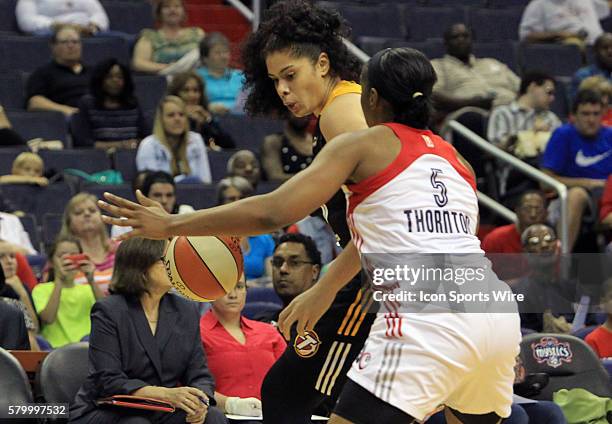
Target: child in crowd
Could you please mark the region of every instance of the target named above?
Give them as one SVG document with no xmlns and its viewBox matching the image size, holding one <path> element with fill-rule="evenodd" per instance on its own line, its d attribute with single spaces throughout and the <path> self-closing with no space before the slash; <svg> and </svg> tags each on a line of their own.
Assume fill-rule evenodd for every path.
<svg viewBox="0 0 612 424">
<path fill-rule="evenodd" d="M 42 159 L 38 154 L 30 152 L 23 152 L 18 155 L 14 161 L 12 167 L 12 174 L 8 175 L 0 176 L 0 184 L 36 184 L 40 186 L 47 186 L 49 183 L 48 179 L 43 176 L 44 168 L 44 163 Z"/>
<path fill-rule="evenodd" d="M 607 318 L 606 322 L 589 334 L 585 339 L 586 343 L 591 347 L 600 358 L 605 358 L 612 357 L 612 278 L 608 278 L 602 285 L 602 304 L 607 314 Z"/>
<path fill-rule="evenodd" d="M 32 293 L 35 308 L 40 317 L 42 325 L 41 335 L 55 348 L 71 343 L 77 342 L 90 333 L 90 311 L 96 300 L 104 296 L 99 286 L 95 283 L 93 275 L 95 267 L 92 261 L 86 256 L 81 255 L 82 249 L 79 241 L 75 238 L 60 236 L 56 240 L 49 253 L 50 267 L 49 282 L 36 285 Z M 74 278 L 79 271 L 83 272 L 87 277 L 88 284 L 83 285 L 75 284 Z"/>
</svg>

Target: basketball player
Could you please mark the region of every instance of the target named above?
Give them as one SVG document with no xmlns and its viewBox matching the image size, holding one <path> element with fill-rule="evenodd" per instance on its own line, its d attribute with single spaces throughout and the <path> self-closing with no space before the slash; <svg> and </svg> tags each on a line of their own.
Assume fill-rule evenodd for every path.
<svg viewBox="0 0 612 424">
<path fill-rule="evenodd" d="M 364 90 L 360 100 L 370 129 L 339 136 L 326 146 L 307 169 L 299 173 L 272 193 L 253 197 L 228 205 L 184 215 L 169 215 L 156 203 L 139 194 L 139 204 L 110 194 L 104 194 L 113 205 L 100 201 L 101 207 L 118 218 L 104 217 L 107 223 L 134 227 L 125 237 L 140 236 L 163 238 L 173 235 L 253 234 L 271 231 L 301 218 L 332 197 L 338 188 L 345 185 L 348 202 L 347 215 L 353 238 L 319 282 L 292 302 L 280 317 L 284 333 L 297 319 L 299 335 L 313 328 L 341 290 L 360 269 L 360 255 L 365 253 L 430 252 L 483 253 L 475 235 L 478 212 L 475 179 L 472 171 L 450 144 L 425 129 L 430 116 L 431 94 L 436 78 L 433 68 L 425 56 L 413 49 L 386 49 L 373 57 L 361 76 Z M 330 420 L 331 424 L 414 423 L 423 419 L 444 404 L 447 421 L 468 424 L 497 424 L 511 412 L 514 359 L 519 351 L 520 325 L 517 313 L 445 314 L 407 314 L 388 309 L 377 315 L 360 359 L 354 362 Z M 436 231 L 409 229 L 406 210 L 453 212 L 466 217 L 467 230 Z"/>
</svg>

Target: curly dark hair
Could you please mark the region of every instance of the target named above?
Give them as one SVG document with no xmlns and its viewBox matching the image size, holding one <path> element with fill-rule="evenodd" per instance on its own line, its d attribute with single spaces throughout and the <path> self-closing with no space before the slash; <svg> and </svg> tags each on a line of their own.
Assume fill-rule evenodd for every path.
<svg viewBox="0 0 612 424">
<path fill-rule="evenodd" d="M 131 72 L 128 67 L 120 62 L 115 58 L 109 58 L 98 63 L 93 69 L 90 84 L 90 90 L 95 100 L 96 107 L 103 108 L 104 101 L 106 94 L 103 87 L 105 79 L 115 65 L 119 67 L 123 75 L 124 81 L 123 90 L 119 96 L 119 100 L 122 106 L 125 107 L 133 108 L 137 106 L 138 102 L 134 94 L 134 85 Z"/>
<path fill-rule="evenodd" d="M 244 65 L 245 87 L 250 91 L 244 108 L 250 115 L 268 115 L 280 117 L 288 117 L 289 113 L 276 92 L 273 81 L 269 78 L 265 60 L 270 53 L 288 49 L 294 56 L 310 58 L 314 64 L 322 51 L 328 54 L 332 76 L 351 81 L 359 81 L 360 63 L 356 57 L 349 52 L 341 38 L 349 36 L 350 30 L 337 12 L 319 7 L 306 0 L 287 0 L 278 2 L 268 9 L 257 31 L 248 38 L 242 50 L 242 61 Z"/>
</svg>

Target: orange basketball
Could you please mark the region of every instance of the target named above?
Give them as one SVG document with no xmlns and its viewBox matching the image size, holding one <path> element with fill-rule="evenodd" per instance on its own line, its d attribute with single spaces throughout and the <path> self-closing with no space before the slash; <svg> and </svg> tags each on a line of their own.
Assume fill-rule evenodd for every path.
<svg viewBox="0 0 612 424">
<path fill-rule="evenodd" d="M 204 302 L 218 299 L 234 288 L 243 272 L 243 258 L 240 246 L 240 238 L 231 236 L 179 236 L 173 238 L 167 247 L 164 257 L 164 263 L 172 285 L 184 296 L 193 300 Z"/>
</svg>

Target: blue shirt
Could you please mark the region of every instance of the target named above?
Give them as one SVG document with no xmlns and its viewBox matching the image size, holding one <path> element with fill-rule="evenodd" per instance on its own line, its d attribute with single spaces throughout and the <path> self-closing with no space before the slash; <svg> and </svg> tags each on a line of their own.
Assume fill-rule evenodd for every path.
<svg viewBox="0 0 612 424">
<path fill-rule="evenodd" d="M 575 178 L 606 179 L 612 172 L 612 128 L 602 127 L 594 140 L 582 136 L 573 124 L 566 124 L 556 130 L 552 135 L 547 145 L 541 161 L 541 167 L 548 169 L 561 176 Z"/>
<path fill-rule="evenodd" d="M 265 259 L 273 255 L 275 245 L 274 240 L 271 235 L 267 234 L 248 237 L 249 247 L 249 251 L 244 256 L 244 272 L 247 280 L 262 277 L 265 273 Z"/>
<path fill-rule="evenodd" d="M 244 77 L 241 71 L 233 69 L 227 69 L 224 75 L 221 78 L 210 75 L 206 67 L 197 68 L 197 72 L 204 81 L 206 85 L 206 93 L 210 103 L 221 103 L 229 109 L 233 109 L 239 94 L 243 88 Z"/>
</svg>

